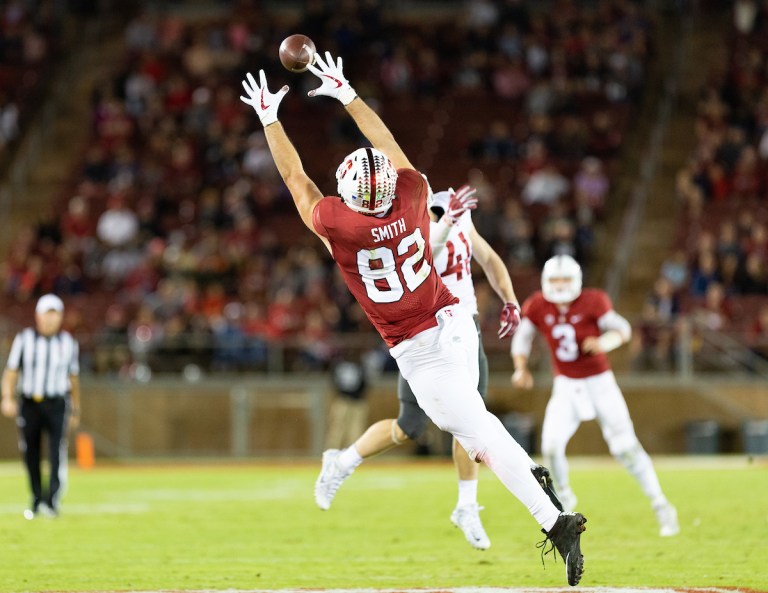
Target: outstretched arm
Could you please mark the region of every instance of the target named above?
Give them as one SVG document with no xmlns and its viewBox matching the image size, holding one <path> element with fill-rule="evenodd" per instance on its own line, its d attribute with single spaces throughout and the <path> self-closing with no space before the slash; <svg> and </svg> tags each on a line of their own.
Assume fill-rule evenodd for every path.
<svg viewBox="0 0 768 593">
<path fill-rule="evenodd" d="M 309 229 L 315 232 L 312 220 L 312 212 L 319 201 L 323 198 L 323 194 L 305 172 L 298 153 L 288 137 L 281 123 L 277 121 L 265 127 L 266 139 L 279 172 L 292 196 L 302 220 Z M 319 237 L 325 241 L 325 237 Z"/>
<path fill-rule="evenodd" d="M 371 142 L 372 146 L 386 155 L 397 169 L 402 168 L 415 169 L 412 165 L 389 130 L 376 112 L 372 109 L 360 98 L 356 97 L 352 102 L 345 106 L 347 111 L 365 137 Z"/>
<path fill-rule="evenodd" d="M 470 236 L 473 254 L 474 259 L 480 264 L 490 284 L 494 291 L 504 303 L 510 302 L 519 306 L 510 275 L 502 259 L 487 242 L 477 231 L 473 225 L 470 232 Z"/>
<path fill-rule="evenodd" d="M 372 146 L 386 155 L 396 168 L 414 168 L 407 158 L 387 127 L 378 115 L 361 99 L 357 95 L 344 75 L 342 57 L 338 58 L 335 62 L 330 52 L 326 52 L 324 60 L 318 53 L 315 58 L 315 63 L 308 67 L 309 71 L 318 77 L 322 83 L 320 87 L 308 92 L 309 96 L 323 95 L 338 99 L 342 103 L 365 137 L 371 142 Z"/>
<path fill-rule="evenodd" d="M 243 84 L 247 97 L 240 96 L 242 101 L 253 107 L 257 113 L 264 128 L 267 142 L 276 165 L 293 199 L 302 220 L 307 227 L 320 238 L 330 251 L 330 246 L 327 239 L 318 234 L 313 225 L 312 214 L 315 207 L 324 196 L 305 172 L 298 153 L 288 137 L 282 125 L 277 118 L 277 110 L 280 102 L 288 91 L 288 87 L 284 86 L 275 94 L 269 93 L 263 69 L 259 73 L 259 84 L 249 72 Z"/>
<path fill-rule="evenodd" d="M 473 252 L 473 256 L 481 266 L 492 288 L 505 304 L 500 315 L 500 328 L 498 334 L 498 338 L 505 338 L 515 333 L 521 322 L 521 316 L 519 303 L 514 291 L 510 275 L 502 259 L 476 230 L 473 224 L 470 235 Z"/>
</svg>

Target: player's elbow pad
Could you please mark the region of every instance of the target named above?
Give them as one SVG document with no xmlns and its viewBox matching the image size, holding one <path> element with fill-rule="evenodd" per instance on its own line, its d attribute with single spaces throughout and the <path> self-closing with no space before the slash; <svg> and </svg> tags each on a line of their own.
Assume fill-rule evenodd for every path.
<svg viewBox="0 0 768 593">
<path fill-rule="evenodd" d="M 524 316 L 517 330 L 513 335 L 510 347 L 510 352 L 512 357 L 521 356 L 528 358 L 530 355 L 536 330 L 532 323 Z"/>
<path fill-rule="evenodd" d="M 517 332 L 513 337 L 510 349 L 510 353 L 513 358 L 519 356 L 523 357 L 528 358 L 530 355 L 532 344 L 524 339 L 515 339 L 517 336 Z"/>
</svg>

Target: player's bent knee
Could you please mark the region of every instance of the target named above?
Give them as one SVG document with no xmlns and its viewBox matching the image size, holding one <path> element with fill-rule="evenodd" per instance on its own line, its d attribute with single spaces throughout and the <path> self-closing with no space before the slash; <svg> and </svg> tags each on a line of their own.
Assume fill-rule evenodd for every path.
<svg viewBox="0 0 768 593">
<path fill-rule="evenodd" d="M 404 432 L 398 424 L 398 420 L 392 420 L 391 427 L 391 440 L 395 445 L 399 445 L 404 443 L 409 440 L 409 436 Z"/>
<path fill-rule="evenodd" d="M 614 457 L 623 457 L 634 454 L 637 450 L 642 448 L 633 430 L 624 431 L 615 433 L 606 439 L 608 444 L 609 450 Z"/>
</svg>

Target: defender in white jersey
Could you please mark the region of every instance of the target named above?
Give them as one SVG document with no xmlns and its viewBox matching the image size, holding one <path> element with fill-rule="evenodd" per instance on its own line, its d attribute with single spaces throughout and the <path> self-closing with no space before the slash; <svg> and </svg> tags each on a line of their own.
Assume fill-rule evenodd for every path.
<svg viewBox="0 0 768 593">
<path fill-rule="evenodd" d="M 474 317 L 478 334 L 479 392 L 485 398 L 487 393 L 488 365 L 480 334 L 477 303 L 471 270 L 471 263 L 473 256 L 481 266 L 492 287 L 504 304 L 500 322 L 499 338 L 511 336 L 519 324 L 520 311 L 509 274 L 502 260 L 478 233 L 472 222 L 470 210 L 476 207 L 475 189 L 465 185 L 457 191 L 449 190 L 435 193 L 430 204 L 430 237 L 435 269 L 450 292 L 460 300 L 459 305 Z M 341 451 L 332 449 L 325 452 L 323 470 L 317 481 L 315 491 L 316 502 L 322 510 L 328 509 L 339 486 L 364 459 L 421 436 L 427 425 L 428 417 L 420 407 L 407 381 L 400 374 L 398 389 L 400 409 L 398 418 L 382 420 L 373 424 L 353 445 Z M 457 505 L 450 517 L 452 523 L 461 529 L 470 545 L 479 550 L 489 549 L 490 543 L 479 516 L 480 507 L 477 502 L 478 467 L 454 438 L 453 443 L 453 457 L 459 480 Z M 552 492 L 546 469 L 530 461 L 534 474 L 559 508 L 559 502 Z"/>
</svg>

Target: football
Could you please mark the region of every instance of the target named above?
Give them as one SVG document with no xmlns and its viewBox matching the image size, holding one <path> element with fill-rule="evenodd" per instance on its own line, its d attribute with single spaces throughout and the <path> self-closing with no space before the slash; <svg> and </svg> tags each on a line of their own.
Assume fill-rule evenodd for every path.
<svg viewBox="0 0 768 593">
<path fill-rule="evenodd" d="M 316 47 L 313 41 L 305 35 L 299 34 L 293 34 L 284 39 L 279 48 L 279 57 L 283 66 L 290 71 L 297 73 L 305 71 L 310 64 L 314 62 L 316 50 Z"/>
</svg>

